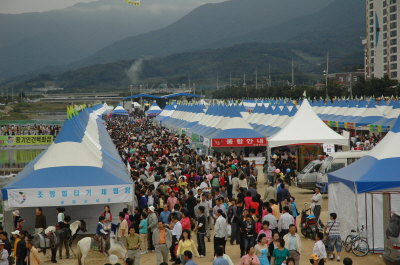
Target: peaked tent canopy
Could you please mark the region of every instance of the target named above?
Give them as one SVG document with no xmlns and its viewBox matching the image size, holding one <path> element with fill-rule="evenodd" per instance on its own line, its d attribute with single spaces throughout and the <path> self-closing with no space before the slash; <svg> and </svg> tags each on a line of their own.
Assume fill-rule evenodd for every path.
<svg viewBox="0 0 400 265">
<path fill-rule="evenodd" d="M 157 105 L 158 104 L 154 102 L 146 112 L 147 117 L 148 116 L 152 116 L 153 117 L 158 115 L 162 112 L 161 108 Z"/>
<path fill-rule="evenodd" d="M 269 139 L 268 140 L 270 147 L 284 146 L 298 144 L 323 144 L 325 143 L 341 145 L 349 145 L 349 140 L 338 134 L 326 125 L 314 112 L 307 99 L 304 99 L 300 107 L 288 124 Z"/>
<path fill-rule="evenodd" d="M 118 106 L 112 111 L 112 115 L 121 115 L 126 116 L 128 115 L 128 111 L 123 108 L 122 106 Z"/>
</svg>

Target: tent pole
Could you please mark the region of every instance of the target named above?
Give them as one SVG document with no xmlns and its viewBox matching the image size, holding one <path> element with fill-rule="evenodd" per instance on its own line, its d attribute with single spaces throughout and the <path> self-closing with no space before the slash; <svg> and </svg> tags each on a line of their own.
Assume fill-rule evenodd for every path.
<svg viewBox="0 0 400 265">
<path fill-rule="evenodd" d="M 359 231 L 359 210 L 358 203 L 357 188 L 356 182 L 354 182 L 354 192 L 355 198 L 357 219 L 356 221 L 357 227 L 357 231 Z M 367 229 L 367 227 L 364 228 Z M 365 202 L 366 204 L 366 201 Z"/>
<path fill-rule="evenodd" d="M 269 143 L 267 146 L 267 154 L 268 168 L 271 164 L 271 149 Z"/>
</svg>

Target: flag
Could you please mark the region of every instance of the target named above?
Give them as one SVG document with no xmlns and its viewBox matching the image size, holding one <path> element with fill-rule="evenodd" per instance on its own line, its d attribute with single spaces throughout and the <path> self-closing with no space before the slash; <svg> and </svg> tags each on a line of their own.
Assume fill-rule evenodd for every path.
<svg viewBox="0 0 400 265">
<path fill-rule="evenodd" d="M 141 1 L 139 0 L 125 0 L 125 2 L 132 5 L 139 6 L 141 5 Z"/>
<path fill-rule="evenodd" d="M 304 90 L 303 95 L 303 97 L 307 97 L 306 94 L 306 90 Z"/>
</svg>

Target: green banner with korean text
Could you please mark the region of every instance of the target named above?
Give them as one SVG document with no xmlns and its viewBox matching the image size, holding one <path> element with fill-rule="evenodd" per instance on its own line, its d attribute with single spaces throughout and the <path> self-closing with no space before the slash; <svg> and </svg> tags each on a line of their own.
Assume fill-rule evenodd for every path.
<svg viewBox="0 0 400 265">
<path fill-rule="evenodd" d="M 52 143 L 53 141 L 53 136 L 51 135 L 14 135 L 10 136 L 0 136 L 0 146 L 7 146 L 26 145 L 47 145 Z"/>
</svg>

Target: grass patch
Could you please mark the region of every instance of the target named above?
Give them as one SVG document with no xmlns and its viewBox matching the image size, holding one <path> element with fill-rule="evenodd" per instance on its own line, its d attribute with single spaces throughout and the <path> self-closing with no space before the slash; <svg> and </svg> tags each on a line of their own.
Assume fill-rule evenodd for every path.
<svg viewBox="0 0 400 265">
<path fill-rule="evenodd" d="M 18 103 L 14 108 L 21 112 L 61 112 L 65 111 L 66 113 L 66 108 L 67 104 L 66 103 L 46 102 L 36 102 L 34 103 Z"/>
</svg>

